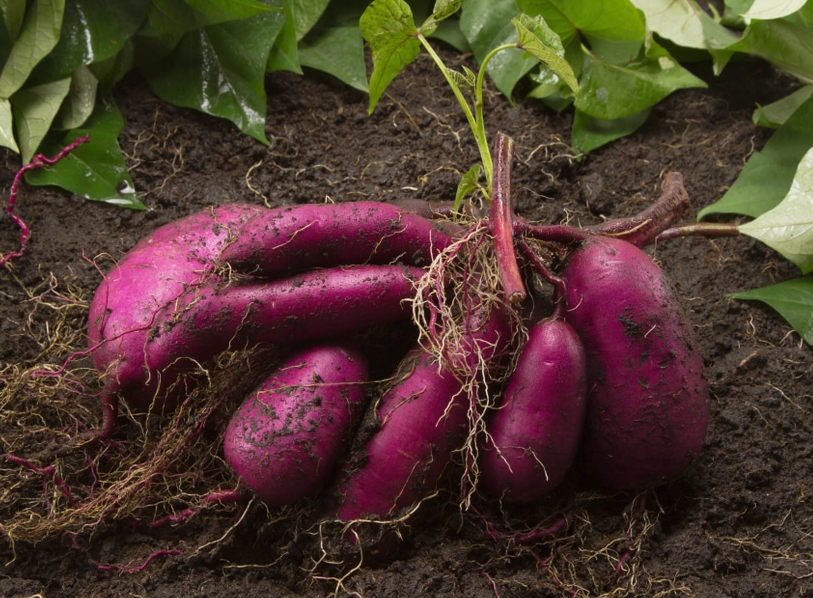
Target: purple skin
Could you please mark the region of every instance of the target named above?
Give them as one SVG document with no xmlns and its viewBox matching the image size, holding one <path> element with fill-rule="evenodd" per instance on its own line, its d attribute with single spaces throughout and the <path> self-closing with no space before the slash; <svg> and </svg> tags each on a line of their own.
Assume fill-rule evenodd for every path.
<svg viewBox="0 0 813 598">
<path fill-rule="evenodd" d="M 599 483 L 609 488 L 635 490 L 662 484 L 681 476 L 702 449 L 709 419 L 709 393 L 703 374 L 703 361 L 696 347 L 693 329 L 663 273 L 645 253 L 627 242 L 612 238 L 598 237 L 585 242 L 572 253 L 561 276 L 567 283 L 567 320 L 580 336 L 586 350 L 589 388 L 586 426 L 582 452 L 587 472 Z"/>
<path fill-rule="evenodd" d="M 141 241 L 105 276 L 92 301 L 89 314 L 89 342 L 95 367 L 109 377 L 105 392 L 105 434 L 109 433 L 115 413 L 115 395 L 122 390 L 134 407 L 162 409 L 172 405 L 174 398 L 156 394 L 159 385 L 165 388 L 173 385 L 187 364 L 168 365 L 179 358 L 205 359 L 228 346 L 222 337 L 217 337 L 213 344 L 198 344 L 188 356 L 174 351 L 155 356 L 145 354 L 156 334 L 157 326 L 168 326 L 161 318 L 176 318 L 178 312 L 174 303 L 186 304 L 190 295 L 198 297 L 195 287 L 217 287 L 221 282 L 216 271 L 226 257 L 234 261 L 229 266 L 273 274 L 288 273 L 293 262 L 299 270 L 353 263 L 401 261 L 407 263 L 421 263 L 432 258 L 435 248 L 441 249 L 450 243 L 450 237 L 428 220 L 386 204 L 375 202 L 353 204 L 286 207 L 272 210 L 256 205 L 230 204 L 197 213 L 163 226 Z M 257 254 L 252 248 L 253 242 L 263 242 L 275 249 L 263 248 L 260 255 L 265 261 L 259 264 L 249 263 L 248 256 Z M 227 341 L 234 335 L 234 321 L 222 329 Z M 232 295 L 238 306 L 247 291 L 244 287 Z M 220 293 L 213 306 L 219 309 L 229 302 Z M 177 387 L 174 393 L 176 399 L 189 389 Z M 329 326 L 321 335 L 331 335 L 337 328 Z M 389 321 L 389 316 L 382 316 L 378 321 Z M 159 382 L 158 372 L 163 372 L 163 381 Z M 284 317 L 298 316 L 294 313 L 285 313 Z M 396 285 L 400 294 L 403 285 Z"/>
<path fill-rule="evenodd" d="M 248 219 L 268 210 L 260 206 L 234 204 L 200 212 L 163 226 L 142 240 L 119 261 L 104 278 L 91 303 L 89 313 L 89 344 L 93 351 L 93 361 L 99 371 L 104 372 L 116 361 L 119 355 L 136 355 L 142 352 L 156 316 L 163 308 L 181 296 L 188 287 L 212 278 L 216 257 L 229 241 L 232 235 Z"/>
<path fill-rule="evenodd" d="M 188 389 L 176 387 L 169 395 L 162 394 L 185 372 L 228 348 L 238 349 L 260 343 L 292 344 L 328 338 L 375 325 L 408 317 L 412 311 L 403 301 L 414 296 L 414 282 L 425 272 L 421 269 L 398 266 L 355 266 L 314 271 L 279 280 L 250 280 L 227 285 L 206 284 L 192 287 L 175 301 L 152 314 L 149 323 L 103 345 L 94 355 L 97 367 L 104 371 L 109 369 L 117 391 L 123 392 L 132 408 L 160 410 L 174 407 L 174 402 Z M 92 327 L 91 343 L 97 343 L 113 331 L 108 323 L 103 320 Z"/>
<path fill-rule="evenodd" d="M 89 342 L 97 369 L 120 378 L 119 382 L 110 385 L 109 392 L 116 392 L 118 385 L 145 384 L 145 374 L 127 374 L 128 367 L 140 367 L 144 361 L 143 353 L 161 312 L 177 300 L 191 287 L 203 284 L 217 284 L 220 280 L 214 270 L 228 258 L 231 266 L 272 274 L 289 273 L 292 263 L 299 270 L 368 262 L 387 263 L 397 260 L 406 263 L 421 263 L 430 260 L 435 249 L 443 249 L 451 239 L 430 221 L 384 203 L 360 202 L 356 204 L 326 205 L 306 205 L 270 210 L 258 205 L 230 204 L 199 212 L 161 227 L 140 242 L 111 269 L 98 288 L 89 309 Z M 254 242 L 263 242 L 276 250 L 263 247 L 254 252 Z M 150 384 L 141 394 L 150 395 L 156 389 Z M 249 263 L 250 255 L 262 260 L 257 264 Z M 118 364 L 119 359 L 130 362 L 130 366 Z"/>
<path fill-rule="evenodd" d="M 333 471 L 363 410 L 367 372 L 363 358 L 354 350 L 338 345 L 319 345 L 301 351 L 286 359 L 258 389 L 246 399 L 230 420 L 224 435 L 224 455 L 227 463 L 247 487 L 269 505 L 292 504 L 317 493 Z"/>
<path fill-rule="evenodd" d="M 502 402 L 487 426 L 490 438 L 480 455 L 480 487 L 486 492 L 507 502 L 519 503 L 536 501 L 556 488 L 564 478 L 577 454 L 583 432 L 586 407 L 587 381 L 585 352 L 580 340 L 570 325 L 558 319 L 546 319 L 534 325 L 529 332 L 529 338 L 520 355 L 516 367 L 506 388 Z"/>
<path fill-rule="evenodd" d="M 461 388 L 461 383 L 448 371 L 439 367 L 437 361 L 426 350 L 416 349 L 402 362 L 392 386 L 382 397 L 376 408 L 381 427 L 368 442 L 363 455 L 349 461 L 339 488 L 342 499 L 336 514 L 341 520 L 349 521 L 374 517 L 384 519 L 422 499 L 434 490 L 454 451 L 460 448 L 468 433 L 468 411 L 471 398 Z M 483 325 L 473 324 L 471 340 L 481 347 L 487 361 L 502 351 L 509 337 L 509 330 L 502 311 L 494 309 L 487 319 L 475 311 L 471 319 L 484 321 Z M 473 371 L 477 364 L 467 351 L 466 360 Z M 359 469 L 353 469 L 359 461 L 363 462 Z"/>
<path fill-rule="evenodd" d="M 223 250 L 220 259 L 237 271 L 263 276 L 276 276 L 289 274 L 296 268 L 329 267 L 346 264 L 384 264 L 397 262 L 417 266 L 428 266 L 435 255 L 451 244 L 451 237 L 442 230 L 442 226 L 424 217 L 383 202 L 362 201 L 342 204 L 309 204 L 270 210 L 247 221 L 241 228 L 241 234 Z"/>
<path fill-rule="evenodd" d="M 365 449 L 369 459 L 365 465 L 342 486 L 343 501 L 337 512 L 338 517 L 347 521 L 375 516 L 381 519 L 412 504 L 433 490 L 448 462 L 454 449 L 459 447 L 465 436 L 467 428 L 467 397 L 461 391 L 461 383 L 448 372 L 439 369 L 437 363 L 431 355 L 423 351 L 412 352 L 401 368 L 402 376 L 393 388 L 383 396 L 378 407 L 378 417 L 382 427 L 372 438 Z"/>
</svg>

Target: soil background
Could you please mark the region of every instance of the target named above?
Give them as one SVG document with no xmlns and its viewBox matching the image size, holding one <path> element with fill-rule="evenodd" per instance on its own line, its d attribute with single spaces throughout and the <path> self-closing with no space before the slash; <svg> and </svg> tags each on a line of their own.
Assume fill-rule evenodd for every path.
<svg viewBox="0 0 813 598">
<path fill-rule="evenodd" d="M 449 491 L 417 514 L 401 554 L 392 562 L 363 563 L 352 573 L 314 564 L 313 505 L 300 511 L 228 504 L 203 509 L 179 524 L 154 528 L 132 520 L 103 522 L 92 528 L 33 541 L 0 541 L 0 596 L 9 597 L 312 597 L 316 596 L 509 598 L 600 595 L 738 597 L 813 596 L 813 354 L 790 328 L 765 306 L 728 299 L 726 293 L 755 288 L 797 276 L 795 267 L 750 238 L 691 239 L 667 242 L 650 251 L 674 281 L 696 331 L 712 394 L 710 427 L 702 455 L 682 479 L 642 495 L 611 493 L 582 485 L 576 474 L 546 503 L 501 514 L 487 503 L 481 508 L 501 530 L 527 530 L 566 505 L 574 516 L 568 528 L 530 545 L 488 537 L 480 519 L 470 512 L 461 516 Z M 120 140 L 146 211 L 134 212 L 88 201 L 52 188 L 22 186 L 15 211 L 33 230 L 28 252 L 0 272 L 0 387 L 10 388 L 14 375 L 67 360 L 57 334 L 82 348 L 87 306 L 110 261 L 96 256 L 120 257 L 142 237 L 163 224 L 206 207 L 231 202 L 266 203 L 271 206 L 328 201 L 453 198 L 459 176 L 477 161 L 476 149 L 451 92 L 430 61 L 423 56 L 396 79 L 372 117 L 367 115 L 367 97 L 316 73 L 268 75 L 268 148 L 241 134 L 230 123 L 162 103 L 135 74 L 118 86 L 115 97 L 126 119 Z M 717 200 L 771 133 L 751 124 L 753 107 L 785 96 L 795 84 L 761 63 L 740 61 L 715 78 L 703 63 L 695 68 L 710 88 L 678 91 L 654 108 L 648 122 L 635 134 L 577 159 L 568 145 L 572 112 L 555 113 L 534 101 L 513 105 L 489 90 L 485 110 L 489 134 L 501 131 L 515 138 L 514 195 L 518 214 L 535 222 L 589 224 L 638 212 L 659 195 L 659 182 L 666 171 L 681 171 L 695 211 Z M 52 478 L 0 461 L 4 473 L 23 480 L 11 493 L 1 489 L 0 522 L 60 492 Z M 84 402 L 90 428 L 95 424 L 97 384 L 57 400 Z M 17 247 L 19 234 L 8 218 L 0 219 L 0 245 L 4 252 Z M 4 196 L 19 165 L 17 156 L 5 151 L 0 162 Z M 32 442 L 30 454 L 16 454 L 45 468 L 44 452 Z M 22 433 L 10 424 L 0 434 L 4 440 Z M 447 55 L 453 64 L 470 58 Z"/>
</svg>

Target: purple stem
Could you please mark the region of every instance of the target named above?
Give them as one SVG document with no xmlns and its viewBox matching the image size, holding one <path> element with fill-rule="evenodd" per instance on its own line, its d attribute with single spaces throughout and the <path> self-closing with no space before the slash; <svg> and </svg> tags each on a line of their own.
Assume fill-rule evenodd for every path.
<svg viewBox="0 0 813 598">
<path fill-rule="evenodd" d="M 594 237 L 598 234 L 588 230 L 580 229 L 566 225 L 533 225 L 521 219 L 517 219 L 514 223 L 514 233 L 518 236 L 524 236 L 543 241 L 567 245 L 577 243 Z"/>
<path fill-rule="evenodd" d="M 587 228 L 588 231 L 603 235 L 621 238 L 641 248 L 654 242 L 658 235 L 673 225 L 690 206 L 689 197 L 684 187 L 682 174 L 678 172 L 668 172 L 664 176 L 661 186 L 662 193 L 658 200 L 648 208 L 638 214 L 628 218 L 615 219 Z"/>
<path fill-rule="evenodd" d="M 495 139 L 492 187 L 492 200 L 489 218 L 489 228 L 494 241 L 494 248 L 498 270 L 506 297 L 513 305 L 521 302 L 527 295 L 517 262 L 514 245 L 514 218 L 511 177 L 515 143 L 511 138 L 498 132 Z"/>
<path fill-rule="evenodd" d="M 13 179 L 5 211 L 16 225 L 20 228 L 21 234 L 20 249 L 0 256 L 0 268 L 13 259 L 21 256 L 25 251 L 30 233 L 30 229 L 22 219 L 13 213 L 19 186 L 24 174 L 31 170 L 40 169 L 56 163 L 80 145 L 88 141 L 89 135 L 84 135 L 62 149 L 54 156 L 49 158 L 41 154 L 35 155 L 29 163 L 20 168 Z"/>
<path fill-rule="evenodd" d="M 670 228 L 657 235 L 654 241 L 659 242 L 677 238 L 692 236 L 700 236 L 709 238 L 728 237 L 738 236 L 740 233 L 738 225 L 729 223 L 689 223 Z"/>
</svg>

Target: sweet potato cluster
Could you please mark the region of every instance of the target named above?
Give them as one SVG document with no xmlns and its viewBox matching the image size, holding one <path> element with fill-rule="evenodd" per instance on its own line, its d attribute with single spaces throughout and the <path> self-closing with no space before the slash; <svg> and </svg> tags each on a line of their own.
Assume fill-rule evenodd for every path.
<svg viewBox="0 0 813 598">
<path fill-rule="evenodd" d="M 514 216 L 496 196 L 489 217 L 454 221 L 386 203 L 365 202 L 270 208 L 236 203 L 205 210 L 160 228 L 139 243 L 104 278 L 90 306 L 89 335 L 94 363 L 106 380 L 103 435 L 112 433 L 119 396 L 136 410 L 168 411 L 189 391 L 189 370 L 214 367 L 220 353 L 266 343 L 282 349 L 267 378 L 236 408 L 224 435 L 224 458 L 242 483 L 270 505 L 291 504 L 328 490 L 331 515 L 345 521 L 385 520 L 407 511 L 433 491 L 456 453 L 465 452 L 464 462 L 477 473 L 475 490 L 507 502 L 532 502 L 556 489 L 577 461 L 599 485 L 617 489 L 640 489 L 678 478 L 699 454 L 706 434 L 709 397 L 692 327 L 661 268 L 641 249 L 674 221 L 682 199 L 634 218 L 610 222 L 592 229 L 531 225 Z M 414 317 L 420 310 L 425 321 L 457 331 L 438 344 L 422 325 L 412 328 L 411 345 L 387 380 L 371 380 L 367 349 L 357 331 Z M 461 285 L 458 273 L 429 267 L 462 252 L 460 240 L 477 237 L 501 278 L 496 283 L 484 261 L 472 268 Z M 415 300 L 417 288 L 433 288 L 434 297 L 462 293 L 456 312 L 442 312 Z M 364 414 L 374 429 L 350 450 Z M 509 294 L 504 285 L 518 274 L 517 289 Z M 675 174 L 664 184 L 682 187 Z"/>
</svg>

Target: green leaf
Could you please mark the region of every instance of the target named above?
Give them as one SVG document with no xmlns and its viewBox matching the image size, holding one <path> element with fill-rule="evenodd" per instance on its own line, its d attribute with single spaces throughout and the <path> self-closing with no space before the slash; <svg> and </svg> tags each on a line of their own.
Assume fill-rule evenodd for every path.
<svg viewBox="0 0 813 598">
<path fill-rule="evenodd" d="M 315 30 L 303 39 L 298 48 L 299 61 L 302 66 L 313 68 L 329 73 L 350 86 L 363 92 L 368 92 L 366 66 L 363 43 L 359 28 L 355 26 L 342 26 Z"/>
<path fill-rule="evenodd" d="M 142 66 L 142 70 L 151 87 L 162 99 L 175 105 L 193 108 L 209 114 L 225 118 L 236 124 L 241 131 L 268 145 L 265 133 L 266 99 L 264 83 L 268 54 L 282 24 L 275 13 L 264 13 L 250 18 L 209 26 L 199 30 L 186 32 L 178 45 L 163 61 Z"/>
<path fill-rule="evenodd" d="M 463 72 L 456 71 L 448 68 L 447 72 L 452 81 L 461 89 L 472 95 L 476 94 L 476 79 L 477 75 L 470 69 L 463 64 Z"/>
<path fill-rule="evenodd" d="M 775 310 L 800 334 L 808 345 L 813 345 L 813 277 L 808 276 L 801 278 L 790 280 L 767 287 L 729 295 L 731 297 L 742 300 L 757 300 L 765 303 Z"/>
<path fill-rule="evenodd" d="M 488 54 L 496 48 L 507 44 L 514 45 L 518 43 L 517 29 L 510 21 L 520 13 L 515 0 L 468 0 L 463 3 L 460 18 L 460 27 L 467 40 L 478 63 L 482 63 Z M 512 49 L 501 52 L 492 58 L 487 66 L 487 73 L 501 93 L 510 98 L 516 83 L 536 65 L 536 61 L 528 60 L 524 52 L 517 49 Z"/>
<path fill-rule="evenodd" d="M 66 77 L 79 67 L 106 60 L 121 52 L 125 44 L 136 32 L 145 21 L 150 0 L 117 0 L 113 2 L 98 2 L 98 0 L 72 0 L 66 4 L 59 41 L 51 52 L 42 61 L 33 75 L 37 82 L 47 82 Z"/>
<path fill-rule="evenodd" d="M 460 27 L 460 22 L 458 18 L 445 20 L 441 22 L 436 30 L 432 33 L 431 37 L 447 44 L 456 50 L 461 53 L 472 53 L 470 45 Z"/>
<path fill-rule="evenodd" d="M 513 30 L 508 28 L 512 18 L 521 14 L 514 0 L 468 0 L 463 3 L 460 15 L 460 28 L 468 41 L 476 60 L 481 63 L 490 51 L 502 43 L 497 40 L 504 40 L 507 32 Z"/>
<path fill-rule="evenodd" d="M 742 15 L 745 21 L 748 22 L 753 19 L 767 20 L 772 19 L 778 19 L 792 14 L 800 9 L 806 4 L 806 0 L 755 0 L 749 9 Z"/>
<path fill-rule="evenodd" d="M 682 47 L 704 49 L 711 53 L 715 60 L 715 71 L 720 72 L 733 53 L 722 49 L 736 42 L 738 38 L 729 30 L 699 7 L 694 0 L 631 0 L 634 5 L 645 13 L 647 26 L 650 30 Z"/>
<path fill-rule="evenodd" d="M 778 205 L 787 194 L 800 161 L 809 148 L 813 147 L 813 97 L 801 105 L 773 135 L 761 151 L 753 153 L 737 179 L 721 199 L 701 210 L 698 215 L 698 220 L 713 213 L 733 213 L 756 217 Z"/>
<path fill-rule="evenodd" d="M 752 118 L 753 122 L 758 126 L 770 128 L 777 128 L 786 122 L 801 105 L 813 96 L 813 85 L 807 85 L 800 88 L 784 98 L 765 106 L 759 106 L 754 112 Z"/>
<path fill-rule="evenodd" d="M 36 152 L 41 142 L 49 130 L 53 121 L 70 89 L 71 79 L 69 77 L 58 81 L 20 90 L 12 96 L 11 101 L 14 112 L 17 136 L 20 146 L 23 163 L 28 163 Z"/>
<path fill-rule="evenodd" d="M 415 26 L 411 9 L 403 0 L 374 0 L 362 15 L 359 23 L 363 37 L 369 44 L 372 50 L 373 68 L 369 84 L 370 95 L 368 112 L 372 113 L 378 101 L 392 80 L 420 54 L 419 32 Z"/>
<path fill-rule="evenodd" d="M 521 79 L 538 65 L 538 61 L 530 59 L 530 55 L 517 47 L 519 39 L 517 30 L 513 23 L 509 21 L 492 39 L 493 49 L 502 46 L 514 46 L 514 47 L 503 50 L 493 56 L 487 64 L 486 71 L 496 87 L 507 98 L 512 99 L 513 91 L 516 85 Z"/>
<path fill-rule="evenodd" d="M 63 0 L 35 0 L 28 12 L 23 23 L 20 34 L 15 43 L 0 75 L 0 98 L 9 98 L 23 86 L 34 68 L 55 46 L 59 38 L 65 4 Z"/>
<path fill-rule="evenodd" d="M 207 16 L 211 23 L 218 23 L 247 18 L 262 13 L 275 10 L 280 10 L 280 8 L 267 5 L 257 0 L 184 0 L 186 3 L 197 11 Z"/>
<path fill-rule="evenodd" d="M 150 22 L 159 35 L 169 39 L 176 39 L 180 34 L 200 29 L 204 27 L 233 21 L 261 14 L 269 10 L 278 11 L 279 7 L 275 5 L 262 2 L 252 2 L 250 6 L 241 2 L 197 0 L 151 0 L 148 13 Z M 259 5 L 263 6 L 262 10 L 257 9 Z M 253 15 L 246 14 L 253 11 Z"/>
<path fill-rule="evenodd" d="M 128 73 L 136 67 L 135 43 L 132 38 L 125 42 L 124 47 L 121 52 L 105 60 L 93 63 L 87 67 L 92 73 L 98 82 L 99 89 L 102 95 L 106 97 L 110 95 L 115 84 L 122 80 Z"/>
<path fill-rule="evenodd" d="M 594 55 L 606 62 L 624 64 L 636 59 L 646 39 L 646 26 L 643 14 L 628 0 L 585 0 L 578 2 L 571 0 L 518 0 L 519 8 L 525 13 L 532 16 L 541 15 L 549 26 L 559 35 L 564 46 L 583 37 L 587 40 Z"/>
<path fill-rule="evenodd" d="M 70 90 L 60 112 L 59 125 L 62 129 L 74 129 L 82 126 L 92 113 L 95 107 L 98 82 L 96 78 L 88 67 L 79 67 L 71 76 Z"/>
<path fill-rule="evenodd" d="M 805 275 L 813 270 L 813 147 L 805 155 L 800 162 L 788 194 L 776 207 L 764 213 L 754 220 L 739 226 L 740 232 L 757 239 L 769 246 L 797 265 Z"/>
<path fill-rule="evenodd" d="M 89 137 L 89 141 L 79 146 L 55 165 L 44 169 L 31 171 L 26 174 L 26 180 L 33 185 L 55 185 L 86 198 L 134 209 L 146 209 L 139 200 L 118 143 L 118 136 L 124 121 L 117 107 L 112 103 L 100 102 L 84 128 L 71 131 L 60 138 L 48 143 L 44 152 L 50 156 L 86 133 Z"/>
<path fill-rule="evenodd" d="M 0 4 L 0 17 L 11 42 L 15 41 L 19 35 L 25 17 L 26 5 L 26 0 L 6 0 Z"/>
<path fill-rule="evenodd" d="M 303 39 L 319 20 L 331 1 L 329 0 L 292 0 L 294 3 L 294 17 L 296 36 L 297 41 Z"/>
<path fill-rule="evenodd" d="M 361 16 L 368 5 L 367 0 L 344 0 L 340 2 L 333 2 L 325 11 L 318 22 L 299 44 L 299 62 L 304 66 L 321 70 L 330 74 L 358 90 L 368 92 L 367 68 L 365 56 L 364 43 L 359 26 Z"/>
<path fill-rule="evenodd" d="M 575 113 L 571 134 L 571 145 L 583 153 L 587 153 L 615 140 L 626 136 L 632 133 L 642 126 L 650 114 L 650 108 L 639 113 L 616 119 L 609 120 L 594 118 L 577 109 Z"/>
<path fill-rule="evenodd" d="M 19 153 L 19 149 L 14 137 L 13 128 L 13 120 L 10 100 L 0 98 L 0 146 L 9 148 L 15 152 Z"/>
<path fill-rule="evenodd" d="M 698 6 L 696 0 L 685 0 L 678 2 L 671 0 L 631 0 L 634 5 L 644 12 L 649 29 L 681 46 L 702 49 L 720 49 L 737 41 L 738 37 Z"/>
<path fill-rule="evenodd" d="M 652 42 L 645 59 L 640 62 L 622 66 L 603 61 L 594 56 L 585 70 L 580 81 L 580 92 L 575 100 L 575 107 L 593 117 L 605 120 L 612 120 L 636 114 L 656 104 L 677 89 L 697 87 L 707 87 L 704 82 L 679 65 L 663 48 Z"/>
<path fill-rule="evenodd" d="M 461 7 L 461 0 L 438 0 L 435 5 L 432 14 L 425 20 L 421 26 L 421 31 L 423 35 L 428 37 L 436 31 L 440 23 L 459 11 Z"/>
<path fill-rule="evenodd" d="M 296 27 L 294 16 L 294 0 L 284 0 L 284 20 L 269 54 L 266 68 L 268 72 L 279 71 L 289 71 L 301 75 L 302 71 L 299 60 Z"/>
<path fill-rule="evenodd" d="M 807 82 L 813 82 L 813 32 L 802 24 L 780 19 L 767 21 L 754 21 L 746 28 L 740 41 L 727 48 L 732 51 L 753 54 L 766 60 Z"/>
<path fill-rule="evenodd" d="M 530 54 L 558 77 L 577 95 L 579 87 L 574 72 L 564 57 L 565 52 L 560 39 L 557 34 L 550 29 L 541 16 L 533 18 L 523 14 L 512 20 L 517 30 L 519 47 Z"/>
<path fill-rule="evenodd" d="M 807 2 L 804 5 L 794 16 L 798 18 L 805 26 L 809 28 L 813 28 L 813 3 Z"/>
<path fill-rule="evenodd" d="M 725 0 L 724 5 L 724 11 L 721 19 L 721 23 L 728 27 L 739 29 L 743 29 L 746 25 L 742 16 L 750 7 L 754 0 Z"/>
<path fill-rule="evenodd" d="M 454 208 L 455 211 L 460 211 L 465 196 L 481 187 L 479 181 L 481 176 L 482 168 L 481 164 L 475 164 L 465 173 L 458 184 L 455 197 Z"/>
</svg>

